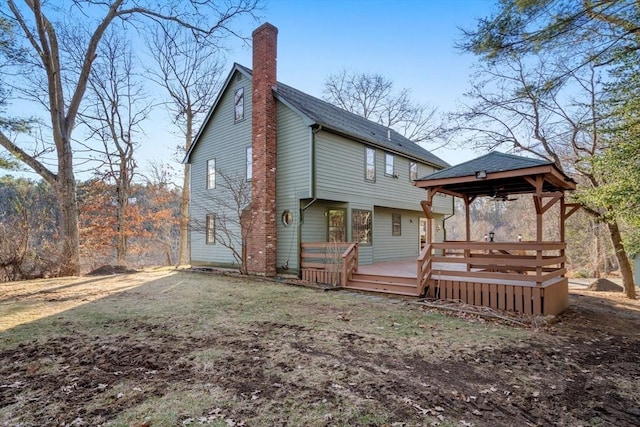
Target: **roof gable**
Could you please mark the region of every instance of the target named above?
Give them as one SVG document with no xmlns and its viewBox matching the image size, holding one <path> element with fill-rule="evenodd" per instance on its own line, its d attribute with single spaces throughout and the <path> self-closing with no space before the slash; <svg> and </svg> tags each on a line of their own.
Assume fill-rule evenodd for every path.
<svg viewBox="0 0 640 427">
<path fill-rule="evenodd" d="M 447 163 L 427 150 L 393 130 L 335 106 L 282 83 L 278 82 L 274 90 L 274 96 L 280 101 L 301 116 L 307 125 L 318 125 L 328 130 L 377 147 L 392 152 L 441 168 L 449 166 Z M 232 68 L 207 116 L 198 132 L 190 149 L 185 156 L 184 163 L 188 163 L 191 154 L 215 110 L 223 94 L 226 90 L 235 72 L 239 72 L 252 79 L 252 70 L 239 64 L 235 63 Z"/>
</svg>

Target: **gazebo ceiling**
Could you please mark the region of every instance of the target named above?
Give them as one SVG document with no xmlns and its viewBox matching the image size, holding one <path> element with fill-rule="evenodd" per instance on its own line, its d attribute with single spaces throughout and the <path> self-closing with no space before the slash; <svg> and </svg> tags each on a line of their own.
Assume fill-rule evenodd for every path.
<svg viewBox="0 0 640 427">
<path fill-rule="evenodd" d="M 563 173 L 551 162 L 493 152 L 478 158 L 437 172 L 415 181 L 417 187 L 434 190 L 455 195 L 501 197 L 517 194 L 534 193 L 538 191 L 539 179 L 542 178 L 541 192 L 546 193 L 575 189 L 575 182 Z"/>
</svg>

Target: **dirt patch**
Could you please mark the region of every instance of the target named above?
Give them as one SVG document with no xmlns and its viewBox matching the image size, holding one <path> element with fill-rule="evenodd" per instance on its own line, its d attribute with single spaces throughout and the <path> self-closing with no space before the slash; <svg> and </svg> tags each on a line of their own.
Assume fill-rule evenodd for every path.
<svg viewBox="0 0 640 427">
<path fill-rule="evenodd" d="M 86 274 L 86 276 L 103 276 L 119 274 L 133 274 L 139 271 L 133 269 L 129 269 L 124 266 L 108 265 L 104 265 L 97 268 Z"/>
<path fill-rule="evenodd" d="M 627 300 L 616 293 L 577 291 L 570 296 L 570 309 L 549 326 L 534 330 L 521 329 L 473 316 L 458 317 L 402 301 L 238 281 L 224 284 L 198 276 L 194 282 L 183 274 L 154 285 L 117 294 L 86 310 L 99 318 L 88 328 L 85 312 L 69 313 L 39 328 L 53 326 L 60 334 L 43 334 L 0 349 L 0 425 L 256 425 L 290 426 L 375 425 L 559 426 L 596 425 L 637 426 L 640 421 L 640 302 Z M 246 296 L 251 285 L 270 306 L 261 313 Z M 298 316 L 297 312 L 318 313 L 310 320 Z M 185 403 L 186 397 L 195 395 L 202 401 Z M 375 314 L 360 321 L 359 311 Z M 170 405 L 165 402 L 172 396 L 182 399 Z M 485 336 L 480 342 L 471 340 L 473 334 Z M 3 340 L 20 330 L 4 332 Z M 131 303 L 137 310 L 122 313 Z M 178 303 L 189 302 L 183 312 Z M 351 304 L 347 317 L 344 304 Z"/>
<path fill-rule="evenodd" d="M 602 278 L 594 281 L 588 288 L 588 290 L 595 291 L 620 292 L 623 292 L 625 288 L 607 279 Z"/>
</svg>

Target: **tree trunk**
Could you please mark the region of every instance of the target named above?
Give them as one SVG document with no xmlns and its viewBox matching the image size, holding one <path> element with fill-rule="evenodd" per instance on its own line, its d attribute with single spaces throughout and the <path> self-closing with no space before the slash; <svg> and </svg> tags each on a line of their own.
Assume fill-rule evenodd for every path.
<svg viewBox="0 0 640 427">
<path fill-rule="evenodd" d="M 190 164 L 184 164 L 184 173 L 180 209 L 180 227 L 179 252 L 177 262 L 178 265 L 187 265 L 190 261 L 188 240 L 189 226 L 189 213 L 190 191 Z"/>
<path fill-rule="evenodd" d="M 127 197 L 123 189 L 118 189 L 117 204 L 117 231 L 116 254 L 117 256 L 116 265 L 126 267 L 127 241 L 127 235 L 126 231 L 127 225 L 126 213 L 127 203 L 128 202 Z"/>
<path fill-rule="evenodd" d="M 626 295 L 629 299 L 635 299 L 636 295 L 635 288 L 631 266 L 622 242 L 621 234 L 617 222 L 613 220 L 607 223 L 609 230 L 611 239 L 619 266 L 623 281 L 623 283 Z"/>
<path fill-rule="evenodd" d="M 116 185 L 117 197 L 117 237 L 116 250 L 117 258 L 116 265 L 126 267 L 127 243 L 127 218 L 126 216 L 130 192 L 129 181 L 129 163 L 126 155 L 121 153 L 119 160 L 119 168 Z"/>
<path fill-rule="evenodd" d="M 56 188 L 58 202 L 60 210 L 59 227 L 60 237 L 62 244 L 61 254 L 60 273 L 61 276 L 71 276 L 78 275 L 80 271 L 79 242 L 79 233 L 78 220 L 79 214 L 76 193 L 76 184 L 73 171 L 71 164 L 72 160 L 71 152 L 69 147 L 68 155 L 64 156 L 59 156 L 59 173 Z"/>
</svg>

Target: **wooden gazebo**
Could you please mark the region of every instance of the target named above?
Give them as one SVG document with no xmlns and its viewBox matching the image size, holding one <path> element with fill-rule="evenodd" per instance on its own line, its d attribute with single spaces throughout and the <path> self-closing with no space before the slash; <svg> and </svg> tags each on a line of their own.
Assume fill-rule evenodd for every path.
<svg viewBox="0 0 640 427">
<path fill-rule="evenodd" d="M 427 243 L 418 260 L 418 291 L 432 298 L 460 300 L 469 304 L 479 305 L 537 315 L 558 314 L 568 307 L 568 280 L 565 276 L 565 221 L 580 205 L 565 203 L 565 191 L 575 189 L 576 184 L 551 162 L 493 152 L 476 159 L 442 170 L 416 181 L 415 185 L 427 191 L 427 199 L 421 203 L 429 224 L 427 228 Z M 506 198 L 524 194 L 532 194 L 536 215 L 536 239 L 532 241 L 472 241 L 469 206 L 478 197 Z M 466 237 L 464 241 L 432 242 L 432 203 L 434 196 L 439 193 L 461 198 L 465 206 Z M 558 203 L 560 204 L 559 241 L 543 241 L 543 221 L 545 213 Z"/>
</svg>

